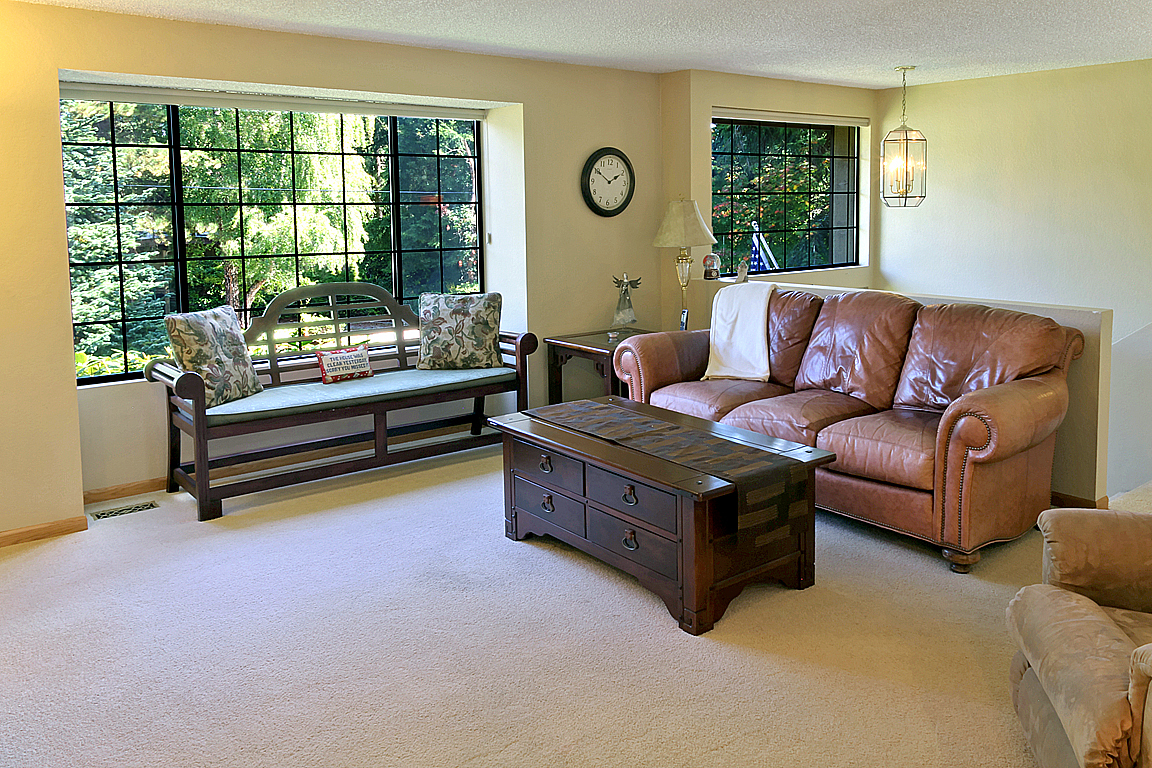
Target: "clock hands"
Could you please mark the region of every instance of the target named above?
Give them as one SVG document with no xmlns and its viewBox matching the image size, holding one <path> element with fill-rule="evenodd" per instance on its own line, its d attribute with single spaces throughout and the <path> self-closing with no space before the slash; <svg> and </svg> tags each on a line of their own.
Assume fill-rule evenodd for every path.
<svg viewBox="0 0 1152 768">
<path fill-rule="evenodd" d="M 620 172 L 613 176 L 614 177 L 609 178 L 603 174 L 599 167 L 595 167 L 594 169 L 606 182 L 610 184 L 612 183 L 623 174 L 623 171 Z"/>
</svg>

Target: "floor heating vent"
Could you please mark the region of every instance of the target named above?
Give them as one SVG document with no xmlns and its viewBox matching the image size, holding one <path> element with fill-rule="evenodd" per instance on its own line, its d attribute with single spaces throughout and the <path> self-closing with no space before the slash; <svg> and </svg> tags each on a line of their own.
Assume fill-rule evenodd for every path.
<svg viewBox="0 0 1152 768">
<path fill-rule="evenodd" d="M 90 517 L 95 520 L 103 519 L 122 515 L 144 510 L 158 508 L 158 504 L 154 501 L 145 503 L 91 513 Z"/>
</svg>

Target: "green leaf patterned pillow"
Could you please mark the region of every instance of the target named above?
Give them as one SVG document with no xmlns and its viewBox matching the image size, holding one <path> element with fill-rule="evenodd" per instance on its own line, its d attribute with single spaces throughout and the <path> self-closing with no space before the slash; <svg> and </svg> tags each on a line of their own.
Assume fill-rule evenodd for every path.
<svg viewBox="0 0 1152 768">
<path fill-rule="evenodd" d="M 503 363 L 498 344 L 502 296 L 498 293 L 472 294 L 463 295 L 423 293 L 419 299 L 420 345 L 417 369 L 455 369 L 500 367 Z"/>
<path fill-rule="evenodd" d="M 174 358 L 181 370 L 198 373 L 205 381 L 206 407 L 211 407 L 260 392 L 263 388 L 257 377 L 238 319 L 232 307 L 225 306 L 199 312 L 166 315 L 164 319 Z"/>
</svg>

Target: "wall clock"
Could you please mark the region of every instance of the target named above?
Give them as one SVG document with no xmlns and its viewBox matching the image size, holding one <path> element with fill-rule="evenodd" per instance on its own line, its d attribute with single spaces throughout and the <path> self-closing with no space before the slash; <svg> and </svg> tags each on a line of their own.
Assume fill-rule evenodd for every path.
<svg viewBox="0 0 1152 768">
<path fill-rule="evenodd" d="M 580 179 L 581 189 L 585 202 L 594 213 L 606 217 L 618 215 L 630 204 L 634 190 L 634 171 L 629 159 L 620 149 L 606 147 L 593 152 L 585 164 Z"/>
</svg>

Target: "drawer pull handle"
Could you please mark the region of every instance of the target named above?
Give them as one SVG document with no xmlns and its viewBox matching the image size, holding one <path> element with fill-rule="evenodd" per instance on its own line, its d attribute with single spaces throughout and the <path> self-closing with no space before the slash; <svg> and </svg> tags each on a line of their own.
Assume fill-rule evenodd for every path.
<svg viewBox="0 0 1152 768">
<path fill-rule="evenodd" d="M 555 511 L 555 508 L 552 495 L 550 494 L 544 494 L 542 502 L 540 506 L 543 511 L 547 513 L 551 513 Z"/>
<path fill-rule="evenodd" d="M 622 545 L 626 550 L 634 551 L 638 549 L 639 545 L 636 539 L 636 532 L 630 529 L 626 529 L 625 534 L 622 540 Z"/>
<path fill-rule="evenodd" d="M 540 471 L 544 473 L 549 473 L 553 472 L 553 468 L 550 455 L 542 454 L 540 459 L 539 466 Z"/>
<path fill-rule="evenodd" d="M 631 485 L 627 485 L 621 498 L 624 504 L 631 506 L 635 506 L 638 502 L 635 493 L 635 488 Z"/>
</svg>

